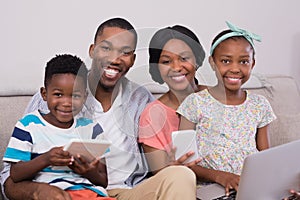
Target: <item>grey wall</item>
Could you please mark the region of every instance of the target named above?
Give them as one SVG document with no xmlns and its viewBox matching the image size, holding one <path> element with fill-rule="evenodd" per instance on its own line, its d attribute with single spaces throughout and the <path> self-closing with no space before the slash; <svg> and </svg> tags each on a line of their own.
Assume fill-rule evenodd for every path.
<svg viewBox="0 0 300 200">
<path fill-rule="evenodd" d="M 109 1 L 95 0 L 53 0 L 49 1 L 33 0 L 11 0 L 7 1 L 1 0 L 0 15 L 1 32 L 0 43 L 1 62 L 0 80 L 9 86 L 18 87 L 41 87 L 45 63 L 56 54 L 63 53 L 69 53 L 76 54 L 89 64 L 88 49 L 97 27 L 102 21 L 115 16 L 125 17 L 138 29 L 140 37 L 137 61 L 135 67 L 142 67 L 147 65 L 147 53 L 145 48 L 153 32 L 158 28 L 176 24 L 181 24 L 189 27 L 197 33 L 208 54 L 211 40 L 219 31 L 226 29 L 225 19 L 239 26 L 262 36 L 263 42 L 256 44 L 257 60 L 254 72 L 266 74 L 279 74 L 290 75 L 296 78 L 299 86 L 300 68 L 300 14 L 298 10 L 300 6 L 300 1 L 296 0 L 281 1 L 277 0 L 253 0 L 249 1 L 241 0 L 186 0 L 182 1 L 174 0 L 153 0 L 149 1 L 131 0 L 125 1 L 113 0 Z M 206 60 L 199 73 L 205 76 L 214 77 Z"/>
</svg>

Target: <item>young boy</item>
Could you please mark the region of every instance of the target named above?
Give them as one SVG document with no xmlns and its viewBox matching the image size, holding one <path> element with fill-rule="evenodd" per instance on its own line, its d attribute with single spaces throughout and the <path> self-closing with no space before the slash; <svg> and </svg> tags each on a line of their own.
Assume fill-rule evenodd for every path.
<svg viewBox="0 0 300 200">
<path fill-rule="evenodd" d="M 43 113 L 39 110 L 29 113 L 17 122 L 10 140 L 5 154 L 3 160 L 7 162 L 11 162 L 11 171 L 10 175 L 14 182 L 18 182 L 26 180 L 33 180 L 37 182 L 44 182 L 67 191 L 73 199 L 79 199 L 83 198 L 94 199 L 113 199 L 102 197 L 107 195 L 103 187 L 107 187 L 107 179 L 106 168 L 99 158 L 89 162 L 82 156 L 78 155 L 74 157 L 68 152 L 63 150 L 63 146 L 72 138 L 87 139 L 97 139 L 103 131 L 100 125 L 89 119 L 76 117 L 82 108 L 87 96 L 87 69 L 85 65 L 78 57 L 66 54 L 54 57 L 47 63 L 45 72 L 44 85 L 40 90 L 43 100 L 47 102 L 49 113 Z"/>
</svg>

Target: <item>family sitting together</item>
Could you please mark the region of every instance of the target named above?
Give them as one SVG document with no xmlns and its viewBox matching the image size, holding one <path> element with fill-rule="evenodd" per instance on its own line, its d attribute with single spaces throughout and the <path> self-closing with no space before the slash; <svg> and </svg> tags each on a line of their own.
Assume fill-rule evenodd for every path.
<svg viewBox="0 0 300 200">
<path fill-rule="evenodd" d="M 160 29 L 152 36 L 149 46 L 149 71 L 153 80 L 161 84 L 166 83 L 169 90 L 156 100 L 146 88 L 127 79 L 125 75 L 134 64 L 136 56 L 135 51 L 138 38 L 136 30 L 127 20 L 120 18 L 112 18 L 102 23 L 97 29 L 93 43 L 89 48 L 89 55 L 92 60 L 90 72 L 78 56 L 66 54 L 58 55 L 46 63 L 44 85 L 33 97 L 25 111 L 25 115 L 16 124 L 4 156 L 4 168 L 1 173 L 1 183 L 3 192 L 8 199 L 76 200 L 85 199 L 154 200 L 177 199 L 196 200 L 196 182 L 216 182 L 223 186 L 226 194 L 232 189 L 238 190 L 239 181 L 244 159 L 251 154 L 269 148 L 268 137 L 268 125 L 276 118 L 268 101 L 262 96 L 245 91 L 241 87 L 249 78 L 255 63 L 254 40 L 260 41 L 260 37 L 227 23 L 229 29 L 221 32 L 213 39 L 209 57 L 209 62 L 217 77 L 217 84 L 212 87 L 197 84 L 196 71 L 202 64 L 206 54 L 197 36 L 186 27 L 179 25 Z M 80 155 L 73 156 L 62 147 L 74 138 L 85 139 L 94 139 L 107 138 L 112 144 L 103 157 L 89 160 Z M 186 129 L 196 129 L 199 158 L 191 162 L 184 162 L 195 153 L 187 152 L 177 160 L 173 157 L 177 149 L 172 145 L 171 132 Z"/>
</svg>

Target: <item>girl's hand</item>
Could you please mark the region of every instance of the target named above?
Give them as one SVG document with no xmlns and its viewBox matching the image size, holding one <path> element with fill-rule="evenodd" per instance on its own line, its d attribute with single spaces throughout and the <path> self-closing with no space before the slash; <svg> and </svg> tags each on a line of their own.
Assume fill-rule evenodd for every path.
<svg viewBox="0 0 300 200">
<path fill-rule="evenodd" d="M 296 192 L 295 190 L 290 190 L 290 193 L 293 195 L 291 196 L 283 199 L 286 200 L 300 200 L 300 192 Z"/>
<path fill-rule="evenodd" d="M 228 197 L 230 189 L 235 189 L 237 192 L 240 178 L 240 176 L 232 173 L 221 171 L 216 171 L 217 175 L 216 176 L 216 182 L 224 186 L 225 190 L 225 193 Z"/>
<path fill-rule="evenodd" d="M 54 147 L 49 151 L 44 154 L 47 164 L 48 162 L 48 167 L 49 165 L 56 166 L 67 166 L 71 164 L 74 160 L 74 159 L 69 153 L 69 152 L 63 150 L 63 147 Z"/>
<path fill-rule="evenodd" d="M 76 173 L 81 175 L 85 175 L 89 173 L 97 173 L 98 167 L 100 160 L 101 159 L 94 159 L 94 160 L 89 162 L 89 161 L 82 156 L 81 155 L 77 155 L 75 158 L 73 163 L 71 164 L 73 165 L 69 165 L 69 168 L 73 170 Z"/>
</svg>

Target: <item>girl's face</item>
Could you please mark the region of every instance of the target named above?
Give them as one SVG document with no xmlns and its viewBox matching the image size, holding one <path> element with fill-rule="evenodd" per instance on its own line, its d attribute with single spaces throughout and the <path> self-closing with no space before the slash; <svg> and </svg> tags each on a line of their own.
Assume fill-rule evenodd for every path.
<svg viewBox="0 0 300 200">
<path fill-rule="evenodd" d="M 215 48 L 214 52 L 214 56 L 209 58 L 209 61 L 212 67 L 216 74 L 218 81 L 218 85 L 224 86 L 226 90 L 234 91 L 239 90 L 244 83 L 250 78 L 251 71 L 255 64 L 255 61 L 253 55 L 253 48 L 247 40 L 243 38 L 230 38 L 223 41 Z"/>
<path fill-rule="evenodd" d="M 73 117 L 80 112 L 86 99 L 87 95 L 84 80 L 81 76 L 76 76 L 72 74 L 54 74 L 48 84 L 47 88 L 42 88 L 41 92 L 43 100 L 47 101 L 48 109 L 49 107 L 50 112 L 44 116 L 45 120 L 51 124 L 58 127 L 63 128 L 68 128 L 72 126 L 73 122 Z"/>
<path fill-rule="evenodd" d="M 187 89 L 191 84 L 195 84 L 194 79 L 196 70 L 195 66 L 196 64 L 196 60 L 194 54 L 192 50 L 186 43 L 181 40 L 177 39 L 171 39 L 164 46 L 159 59 L 158 66 L 160 73 L 161 77 L 171 90 L 181 91 Z"/>
</svg>

